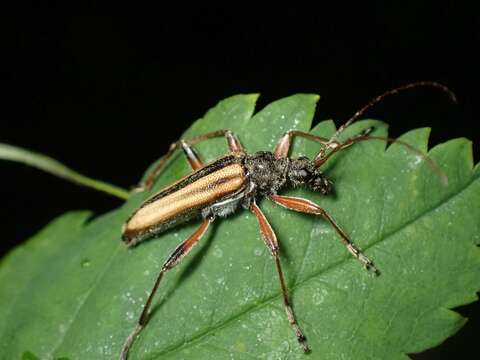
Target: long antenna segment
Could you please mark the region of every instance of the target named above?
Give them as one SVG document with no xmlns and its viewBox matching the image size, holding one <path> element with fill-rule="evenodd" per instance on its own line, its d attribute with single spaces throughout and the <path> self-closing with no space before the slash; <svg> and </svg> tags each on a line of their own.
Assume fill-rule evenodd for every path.
<svg viewBox="0 0 480 360">
<path fill-rule="evenodd" d="M 452 101 L 452 102 L 457 103 L 457 99 L 455 94 L 449 88 L 444 85 L 434 81 L 420 81 L 418 82 L 410 83 L 390 90 L 374 98 L 368 103 L 354 114 L 349 120 L 339 127 L 335 134 L 331 138 L 332 140 L 337 139 L 338 135 L 342 132 L 353 122 L 366 112 L 367 110 L 387 97 L 413 88 L 422 87 L 432 87 L 440 90 L 448 95 Z"/>
</svg>

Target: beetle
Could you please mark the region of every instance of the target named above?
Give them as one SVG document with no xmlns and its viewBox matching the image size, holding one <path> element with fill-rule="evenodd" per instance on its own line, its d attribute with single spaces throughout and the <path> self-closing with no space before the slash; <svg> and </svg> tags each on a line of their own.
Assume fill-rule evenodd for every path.
<svg viewBox="0 0 480 360">
<path fill-rule="evenodd" d="M 273 151 L 262 151 L 252 154 L 248 154 L 235 134 L 228 129 L 215 131 L 175 142 L 150 173 L 142 185 L 142 189 L 149 189 L 171 156 L 178 150 L 182 150 L 194 172 L 148 197 L 130 216 L 122 228 L 122 240 L 129 246 L 133 246 L 168 229 L 196 218 L 201 218 L 201 223 L 197 230 L 179 245 L 165 261 L 158 275 L 134 330 L 130 334 L 123 345 L 120 360 L 127 359 L 129 350 L 136 337 L 145 326 L 148 320 L 150 306 L 164 274 L 177 265 L 195 246 L 215 219 L 227 216 L 242 208 L 251 211 L 257 220 L 262 238 L 273 258 L 278 276 L 287 318 L 302 349 L 306 353 L 310 351 L 304 335 L 296 319 L 289 296 L 279 256 L 279 245 L 274 231 L 263 213 L 256 203 L 258 198 L 266 198 L 289 210 L 323 217 L 333 228 L 349 252 L 368 270 L 376 274 L 380 274 L 373 262 L 349 238 L 333 218 L 320 206 L 305 198 L 278 195 L 279 191 L 286 188 L 304 186 L 325 195 L 332 191 L 332 183 L 320 168 L 332 155 L 360 141 L 376 139 L 391 142 L 397 142 L 404 145 L 430 162 L 434 170 L 438 170 L 433 162 L 418 150 L 399 140 L 369 135 L 374 128 L 369 128 L 341 143 L 338 139 L 339 135 L 354 121 L 368 109 L 386 97 L 411 88 L 428 86 L 440 89 L 448 94 L 455 102 L 455 95 L 445 86 L 436 82 L 422 81 L 405 85 L 386 92 L 375 98 L 357 112 L 335 132 L 331 138 L 316 136 L 306 132 L 295 130 L 288 130 L 278 141 Z M 230 153 L 206 165 L 205 166 L 193 146 L 198 143 L 215 137 L 225 137 Z M 321 144 L 321 149 L 313 159 L 289 156 L 292 141 L 297 136 Z"/>
</svg>

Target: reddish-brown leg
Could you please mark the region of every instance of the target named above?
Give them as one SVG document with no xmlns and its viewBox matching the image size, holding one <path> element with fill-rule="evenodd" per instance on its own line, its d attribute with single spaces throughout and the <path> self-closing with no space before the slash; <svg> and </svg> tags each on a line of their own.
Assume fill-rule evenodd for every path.
<svg viewBox="0 0 480 360">
<path fill-rule="evenodd" d="M 159 175 L 167 161 L 179 147 L 181 147 L 189 163 L 193 170 L 197 170 L 199 168 L 203 166 L 203 164 L 200 158 L 194 148 L 189 144 L 182 140 L 174 143 L 170 146 L 169 151 L 165 155 L 161 157 L 155 168 L 151 171 L 145 181 L 141 185 L 139 189 L 141 191 L 150 189 L 158 175 Z"/>
<path fill-rule="evenodd" d="M 129 350 L 133 343 L 136 337 L 147 323 L 149 315 L 149 310 L 155 294 L 163 277 L 164 273 L 176 266 L 193 248 L 204 234 L 212 221 L 208 219 L 205 219 L 197 230 L 192 235 L 179 245 L 167 259 L 163 265 L 147 300 L 140 316 L 136 327 L 127 338 L 123 346 L 120 358 L 120 360 L 127 360 Z"/>
<path fill-rule="evenodd" d="M 203 167 L 203 163 L 200 158 L 196 150 L 191 145 L 186 142 L 182 140 L 181 142 L 180 140 L 180 145 L 190 165 L 194 171 Z"/>
<path fill-rule="evenodd" d="M 274 150 L 274 155 L 278 158 L 287 157 L 294 137 L 297 136 L 319 143 L 323 146 L 314 159 L 316 167 L 320 167 L 324 163 L 336 152 L 352 145 L 356 142 L 367 139 L 367 136 L 374 128 L 368 128 L 361 133 L 351 138 L 347 139 L 344 143 L 340 143 L 336 140 L 335 136 L 330 139 L 313 135 L 305 132 L 294 130 L 290 130 L 283 135 L 279 140 Z"/>
<path fill-rule="evenodd" d="M 373 129 L 373 127 L 369 127 L 361 132 L 361 133 L 348 139 L 342 143 L 340 143 L 333 137 L 326 143 L 324 148 L 321 149 L 314 159 L 315 165 L 317 168 L 324 164 L 333 154 L 352 145 L 357 142 L 369 139 L 368 135 Z M 327 153 L 328 149 L 331 151 Z"/>
<path fill-rule="evenodd" d="M 273 195 L 269 198 L 276 203 L 288 209 L 308 214 L 319 215 L 325 218 L 332 226 L 339 235 L 342 241 L 347 248 L 348 251 L 364 265 L 365 269 L 373 271 L 375 274 L 379 274 L 379 272 L 370 259 L 365 255 L 362 252 L 356 245 L 351 242 L 345 233 L 328 213 L 322 208 L 308 199 L 276 195 Z"/>
<path fill-rule="evenodd" d="M 283 272 L 281 267 L 278 249 L 279 249 L 276 236 L 271 226 L 263 213 L 257 205 L 253 203 L 250 209 L 256 217 L 259 223 L 262 236 L 265 243 L 270 250 L 273 257 L 274 257 L 283 297 L 284 307 L 289 321 L 296 335 L 298 341 L 305 352 L 309 352 L 309 348 L 306 342 L 306 338 L 303 333 L 298 324 L 288 296 L 288 290 L 285 283 Z"/>
<path fill-rule="evenodd" d="M 161 157 L 154 169 L 151 171 L 146 179 L 140 187 L 142 189 L 149 189 L 153 184 L 158 175 L 161 173 L 168 159 L 170 159 L 174 152 L 181 147 L 183 150 L 191 166 L 195 170 L 203 166 L 203 165 L 198 156 L 191 145 L 193 145 L 206 140 L 217 137 L 225 137 L 228 145 L 229 151 L 233 153 L 243 153 L 244 151 L 243 147 L 238 138 L 234 133 L 229 130 L 219 130 L 186 139 L 183 139 L 171 144 L 167 153 Z"/>
<path fill-rule="evenodd" d="M 373 128 L 367 128 L 361 133 L 351 138 L 340 144 L 333 140 L 323 148 L 320 151 L 317 155 L 314 160 L 317 168 L 324 164 L 333 154 L 352 145 L 357 142 L 372 140 L 380 140 L 389 143 L 397 143 L 403 146 L 408 150 L 425 160 L 428 166 L 437 174 L 444 185 L 448 185 L 448 177 L 445 172 L 441 169 L 437 163 L 418 149 L 404 141 L 388 137 L 374 136 L 368 135 Z M 326 151 L 329 149 L 333 150 L 328 153 Z"/>
<path fill-rule="evenodd" d="M 274 155 L 278 158 L 287 157 L 291 146 L 292 141 L 294 136 L 302 137 L 321 144 L 325 146 L 329 143 L 329 139 L 313 135 L 306 132 L 295 130 L 289 130 L 280 138 L 274 150 Z"/>
</svg>

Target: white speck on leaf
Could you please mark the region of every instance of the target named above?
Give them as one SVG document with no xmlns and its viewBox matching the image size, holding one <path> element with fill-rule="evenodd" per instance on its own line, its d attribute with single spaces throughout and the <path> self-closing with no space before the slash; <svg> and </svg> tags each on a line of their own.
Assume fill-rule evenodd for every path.
<svg viewBox="0 0 480 360">
<path fill-rule="evenodd" d="M 313 293 L 312 297 L 312 301 L 314 305 L 319 305 L 324 302 L 325 298 L 326 294 L 327 296 L 327 291 L 324 289 L 318 289 Z"/>
<path fill-rule="evenodd" d="M 223 250 L 218 247 L 215 247 L 213 251 L 213 255 L 217 258 L 222 258 L 223 256 Z"/>
</svg>

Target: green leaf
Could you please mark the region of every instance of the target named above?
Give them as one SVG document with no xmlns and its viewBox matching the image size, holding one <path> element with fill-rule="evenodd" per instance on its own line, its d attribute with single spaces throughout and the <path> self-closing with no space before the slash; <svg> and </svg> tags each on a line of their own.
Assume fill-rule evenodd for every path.
<svg viewBox="0 0 480 360">
<path fill-rule="evenodd" d="M 363 141 L 336 155 L 323 169 L 335 182 L 335 193 L 325 197 L 300 188 L 284 192 L 306 197 L 320 204 L 331 214 L 356 244 L 364 249 L 382 272 L 378 278 L 369 274 L 348 253 L 332 229 L 321 219 L 287 211 L 267 201 L 260 203 L 277 234 L 281 248 L 282 261 L 296 312 L 313 353 L 309 356 L 303 354 L 286 319 L 273 262 L 260 237 L 256 220 L 246 210 L 216 223 L 189 257 L 165 276 L 156 299 L 151 320 L 132 347 L 130 359 L 408 359 L 407 354 L 432 347 L 457 331 L 466 320 L 449 308 L 477 300 L 476 293 L 480 288 L 480 179 L 479 167 L 473 168 L 471 145 L 466 139 L 455 139 L 431 149 L 429 155 L 448 175 L 449 181 L 446 187 L 422 158 L 396 143 L 387 148 L 383 141 Z M 170 252 L 198 226 L 198 221 L 176 228 L 133 249 L 127 249 L 120 239 L 121 226 L 134 208 L 150 194 L 138 192 L 120 208 L 88 222 L 89 214 L 84 212 L 69 213 L 54 221 L 37 235 L 4 258 L 0 270 L 0 349 L 2 358 L 15 359 L 21 358 L 116 359 L 126 337 L 132 330 L 161 265 Z M 296 95 L 272 103 L 252 117 L 256 95 L 239 95 L 222 101 L 186 132 L 187 136 L 226 127 L 236 132 L 249 151 L 272 149 L 276 140 L 287 128 L 309 130 L 318 96 Z M 182 155 L 177 154 L 153 187 L 158 189 L 191 172 Z M 224 139 L 216 139 L 197 146 L 204 159 L 211 160 L 227 151 Z M 402 136 L 403 140 L 426 152 L 429 129 L 416 129 Z M 378 121 L 368 120 L 353 124 L 343 135 L 348 137 L 371 125 L 376 125 L 375 135 L 386 136 L 386 127 Z M 319 146 L 297 138 L 292 153 L 314 156 Z M 335 131 L 333 123 L 326 120 L 311 131 L 327 137 Z"/>
</svg>

